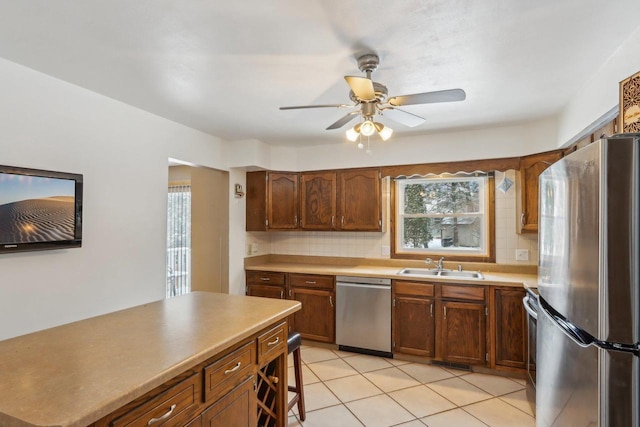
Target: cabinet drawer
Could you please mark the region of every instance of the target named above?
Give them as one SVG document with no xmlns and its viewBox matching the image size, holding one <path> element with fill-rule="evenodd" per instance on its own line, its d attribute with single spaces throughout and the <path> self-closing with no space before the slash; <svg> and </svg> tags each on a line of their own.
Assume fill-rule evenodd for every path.
<svg viewBox="0 0 640 427">
<path fill-rule="evenodd" d="M 259 336 L 257 340 L 258 348 L 258 362 L 261 366 L 263 362 L 270 360 L 273 354 L 274 355 L 283 350 L 286 354 L 287 338 L 287 329 L 286 322 L 280 324 Z"/>
<path fill-rule="evenodd" d="M 254 374 L 255 348 L 255 341 L 245 344 L 245 345 L 204 368 L 205 382 L 205 387 L 204 391 L 205 401 L 210 401 L 215 400 L 228 392 L 241 383 L 248 377 Z"/>
<path fill-rule="evenodd" d="M 330 289 L 331 291 L 334 287 L 334 276 L 311 275 L 303 274 L 290 274 L 289 277 L 290 282 L 290 286 Z"/>
<path fill-rule="evenodd" d="M 481 301 L 485 301 L 485 291 L 484 287 L 470 286 L 442 285 L 441 290 L 441 294 L 442 298 L 459 299 Z"/>
<path fill-rule="evenodd" d="M 194 417 L 197 413 L 201 398 L 202 378 L 199 372 L 173 386 L 164 392 L 132 410 L 111 422 L 111 427 L 135 427 L 158 426 L 168 427 L 169 426 L 181 426 Z"/>
<path fill-rule="evenodd" d="M 414 282 L 394 281 L 395 294 L 418 296 L 433 297 L 435 292 L 434 285 L 432 284 L 418 282 Z"/>
<path fill-rule="evenodd" d="M 258 284 L 281 285 L 285 285 L 285 273 L 277 272 L 250 271 L 249 271 L 247 271 L 246 274 L 247 284 Z"/>
</svg>

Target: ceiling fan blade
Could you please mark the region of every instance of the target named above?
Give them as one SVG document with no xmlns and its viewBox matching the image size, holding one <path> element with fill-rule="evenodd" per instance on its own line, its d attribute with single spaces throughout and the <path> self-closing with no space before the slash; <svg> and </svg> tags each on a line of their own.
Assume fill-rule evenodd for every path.
<svg viewBox="0 0 640 427">
<path fill-rule="evenodd" d="M 326 130 L 331 130 L 340 128 L 346 124 L 350 121 L 356 116 L 358 112 L 357 111 L 355 112 L 351 112 L 347 114 L 338 120 L 328 127 L 327 126 Z"/>
<path fill-rule="evenodd" d="M 352 105 L 338 104 L 324 104 L 320 105 L 315 105 L 295 106 L 291 106 L 281 107 L 278 109 L 283 110 L 301 109 L 320 108 L 331 108 L 329 107 L 338 108 L 346 108 L 353 107 Z"/>
<path fill-rule="evenodd" d="M 389 108 L 383 110 L 383 116 L 389 118 L 394 121 L 406 126 L 411 127 L 415 127 L 422 124 L 426 121 L 424 118 L 419 116 L 397 108 Z"/>
<path fill-rule="evenodd" d="M 447 102 L 461 101 L 466 98 L 466 94 L 464 90 L 460 89 L 452 89 L 446 90 L 429 92 L 400 96 L 389 98 L 387 102 L 394 107 L 397 106 L 434 103 Z"/>
<path fill-rule="evenodd" d="M 375 100 L 375 93 L 372 81 L 369 79 L 364 77 L 350 76 L 345 76 L 344 78 L 357 98 L 365 101 Z"/>
</svg>

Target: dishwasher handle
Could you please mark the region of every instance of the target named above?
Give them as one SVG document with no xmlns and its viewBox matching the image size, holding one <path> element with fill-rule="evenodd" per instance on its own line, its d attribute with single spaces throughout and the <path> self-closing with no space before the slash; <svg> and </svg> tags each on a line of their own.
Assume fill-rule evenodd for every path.
<svg viewBox="0 0 640 427">
<path fill-rule="evenodd" d="M 348 283 L 338 282 L 336 286 L 340 288 L 340 287 L 344 288 L 348 287 L 353 288 L 360 288 L 381 289 L 387 289 L 391 290 L 391 286 L 389 285 L 366 284 L 360 283 Z"/>
</svg>

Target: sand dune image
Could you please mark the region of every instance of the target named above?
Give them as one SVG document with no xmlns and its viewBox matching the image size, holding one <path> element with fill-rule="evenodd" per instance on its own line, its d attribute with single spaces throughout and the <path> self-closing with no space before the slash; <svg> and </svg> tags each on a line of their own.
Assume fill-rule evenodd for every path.
<svg viewBox="0 0 640 427">
<path fill-rule="evenodd" d="M 0 240 L 1 244 L 68 240 L 74 238 L 74 198 L 65 196 L 55 196 L 47 198 L 24 200 L 0 205 Z"/>
</svg>

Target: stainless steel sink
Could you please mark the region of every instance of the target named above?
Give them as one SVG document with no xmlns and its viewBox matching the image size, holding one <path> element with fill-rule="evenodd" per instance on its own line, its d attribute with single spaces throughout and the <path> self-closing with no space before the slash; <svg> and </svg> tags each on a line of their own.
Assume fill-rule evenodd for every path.
<svg viewBox="0 0 640 427">
<path fill-rule="evenodd" d="M 449 278 L 453 279 L 457 278 L 462 279 L 470 279 L 483 280 L 484 277 L 480 271 L 460 271 L 444 269 L 444 270 L 420 268 L 405 268 L 396 273 L 399 275 L 413 276 L 428 277 Z"/>
</svg>

